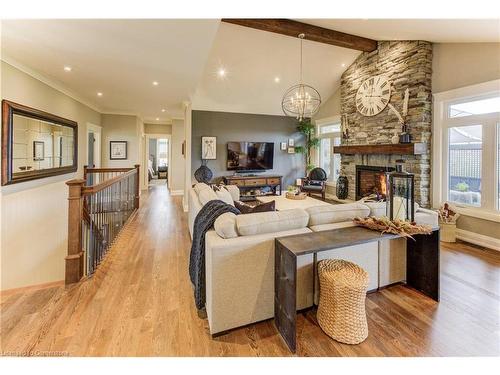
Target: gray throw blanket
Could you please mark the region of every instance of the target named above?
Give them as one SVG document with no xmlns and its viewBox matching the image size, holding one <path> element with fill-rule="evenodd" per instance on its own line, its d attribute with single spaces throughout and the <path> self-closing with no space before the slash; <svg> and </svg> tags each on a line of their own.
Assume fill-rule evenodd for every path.
<svg viewBox="0 0 500 375">
<path fill-rule="evenodd" d="M 202 207 L 195 219 L 193 230 L 193 238 L 190 256 L 189 271 L 191 281 L 194 287 L 194 298 L 197 309 L 202 309 L 205 305 L 206 294 L 205 291 L 205 233 L 212 228 L 216 219 L 224 213 L 229 212 L 240 214 L 240 211 L 233 206 L 226 203 L 220 200 L 212 200 Z"/>
</svg>

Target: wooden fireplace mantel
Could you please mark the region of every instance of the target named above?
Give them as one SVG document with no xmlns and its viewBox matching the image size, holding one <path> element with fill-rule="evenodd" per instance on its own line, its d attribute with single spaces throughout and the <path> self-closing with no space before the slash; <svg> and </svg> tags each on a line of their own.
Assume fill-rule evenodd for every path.
<svg viewBox="0 0 500 375">
<path fill-rule="evenodd" d="M 398 155 L 418 155 L 427 154 L 427 143 L 410 143 L 408 144 L 388 144 L 356 145 L 346 145 L 336 146 L 332 149 L 334 153 L 351 155 L 356 154 L 375 154 Z"/>
</svg>

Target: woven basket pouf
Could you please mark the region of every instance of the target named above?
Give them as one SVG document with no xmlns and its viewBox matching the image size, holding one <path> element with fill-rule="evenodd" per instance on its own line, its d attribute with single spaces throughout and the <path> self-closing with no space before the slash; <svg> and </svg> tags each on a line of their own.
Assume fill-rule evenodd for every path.
<svg viewBox="0 0 500 375">
<path fill-rule="evenodd" d="M 365 307 L 366 294 L 369 278 L 367 272 L 356 264 L 344 260 L 332 259 L 323 260 L 318 263 L 318 271 L 320 287 L 320 294 L 317 318 L 319 325 L 326 334 L 337 341 L 348 344 L 357 344 L 365 340 L 368 335 L 368 330 Z"/>
</svg>

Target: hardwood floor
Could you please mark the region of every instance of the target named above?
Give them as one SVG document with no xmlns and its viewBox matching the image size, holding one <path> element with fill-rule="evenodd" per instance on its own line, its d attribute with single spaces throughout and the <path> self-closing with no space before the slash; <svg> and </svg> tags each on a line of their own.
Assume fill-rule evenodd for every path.
<svg viewBox="0 0 500 375">
<path fill-rule="evenodd" d="M 235 330 L 214 339 L 209 336 L 207 321 L 199 317 L 193 303 L 193 297 L 188 275 L 188 258 L 190 246 L 186 215 L 182 211 L 181 197 L 169 197 L 165 186 L 153 186 L 141 199 L 141 208 L 131 220 L 93 278 L 72 287 L 55 286 L 6 294 L 1 297 L 1 355 L 135 356 L 291 356 L 270 320 Z M 298 356 L 500 356 L 500 253 L 471 246 L 464 243 L 442 244 L 441 271 L 441 300 L 439 304 L 404 286 L 395 286 L 369 295 L 366 302 L 370 337 L 359 345 L 340 344 L 327 337 L 316 324 L 314 311 L 298 315 Z"/>
</svg>

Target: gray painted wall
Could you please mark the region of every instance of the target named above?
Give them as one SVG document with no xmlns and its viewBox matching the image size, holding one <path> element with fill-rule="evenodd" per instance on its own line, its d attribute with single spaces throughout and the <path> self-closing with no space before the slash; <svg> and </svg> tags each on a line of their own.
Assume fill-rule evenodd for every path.
<svg viewBox="0 0 500 375">
<path fill-rule="evenodd" d="M 294 183 L 296 178 L 304 177 L 304 159 L 302 154 L 289 154 L 285 151 L 280 151 L 280 142 L 287 142 L 289 138 L 293 138 L 296 145 L 303 144 L 302 135 L 296 131 L 296 119 L 282 116 L 203 111 L 192 111 L 192 173 L 201 165 L 201 136 L 217 136 L 217 160 L 208 160 L 207 165 L 214 173 L 214 180 L 218 180 L 223 176 L 233 175 L 234 171 L 227 171 L 226 165 L 227 153 L 227 142 L 236 141 L 274 142 L 274 168 L 261 174 L 277 174 L 283 176 L 283 188 Z"/>
</svg>

